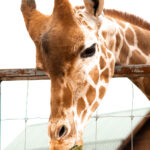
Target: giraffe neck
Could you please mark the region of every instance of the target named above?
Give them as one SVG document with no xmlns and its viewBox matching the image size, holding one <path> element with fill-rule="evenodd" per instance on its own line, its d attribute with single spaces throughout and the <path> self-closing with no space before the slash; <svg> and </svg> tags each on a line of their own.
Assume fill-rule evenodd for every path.
<svg viewBox="0 0 150 150">
<path fill-rule="evenodd" d="M 117 64 L 121 64 L 125 65 L 132 64 L 150 64 L 150 31 L 140 27 L 127 22 L 110 17 L 105 17 L 101 28 L 100 31 L 100 33 L 103 37 L 107 47 L 108 47 L 108 49 L 112 51 L 115 57 L 116 61 Z"/>
</svg>

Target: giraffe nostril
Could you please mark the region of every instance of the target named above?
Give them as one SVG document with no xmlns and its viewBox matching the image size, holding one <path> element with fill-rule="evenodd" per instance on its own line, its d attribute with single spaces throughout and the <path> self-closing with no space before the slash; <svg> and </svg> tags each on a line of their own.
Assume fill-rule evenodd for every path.
<svg viewBox="0 0 150 150">
<path fill-rule="evenodd" d="M 60 129 L 58 133 L 59 138 L 60 138 L 66 135 L 67 131 L 67 128 L 63 125 Z"/>
</svg>

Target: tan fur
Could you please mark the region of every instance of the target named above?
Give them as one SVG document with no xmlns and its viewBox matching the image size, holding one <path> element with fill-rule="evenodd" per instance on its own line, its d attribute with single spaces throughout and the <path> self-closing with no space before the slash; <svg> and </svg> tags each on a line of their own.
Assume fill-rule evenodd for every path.
<svg viewBox="0 0 150 150">
<path fill-rule="evenodd" d="M 107 68 L 101 73 L 100 78 L 100 79 L 105 81 L 107 84 L 109 81 L 109 69 Z"/>
<path fill-rule="evenodd" d="M 103 38 L 106 39 L 107 35 L 107 33 L 108 32 L 104 31 L 102 33 Z"/>
<path fill-rule="evenodd" d="M 133 26 L 134 30 L 135 30 L 138 42 L 138 47 L 147 55 L 149 55 L 150 53 L 150 41 L 149 43 L 150 39 L 150 31 L 144 29 L 138 28 L 140 27 Z"/>
<path fill-rule="evenodd" d="M 129 28 L 128 28 L 125 33 L 125 38 L 126 36 L 127 41 L 130 45 L 134 45 L 134 35 L 131 29 Z"/>
<path fill-rule="evenodd" d="M 114 73 L 114 67 L 115 69 L 114 65 L 115 67 L 115 63 L 113 59 L 110 64 L 111 72 L 110 71 L 110 76 L 113 77 Z"/>
<path fill-rule="evenodd" d="M 105 56 L 106 58 L 107 56 L 107 54 L 106 49 L 102 44 L 101 46 L 101 50 L 102 52 Z"/>
<path fill-rule="evenodd" d="M 121 41 L 121 38 L 119 33 L 117 33 L 116 38 L 116 48 L 115 48 L 117 52 L 119 50 L 119 46 Z"/>
<path fill-rule="evenodd" d="M 101 70 L 105 68 L 104 67 L 106 66 L 106 63 L 103 57 L 101 55 L 100 60 L 100 66 Z"/>
<path fill-rule="evenodd" d="M 132 53 L 132 56 L 131 56 L 129 64 L 145 64 L 147 60 L 144 58 L 146 57 L 144 57 L 140 54 L 141 53 L 136 50 L 135 49 Z"/>
<path fill-rule="evenodd" d="M 63 102 L 63 107 L 66 108 L 66 109 L 71 107 L 73 103 L 72 98 L 72 93 L 69 87 L 67 86 L 68 87 L 64 87 L 63 92 L 63 98 L 62 96 Z"/>
<path fill-rule="evenodd" d="M 82 115 L 82 120 L 81 118 L 82 122 L 83 123 L 85 119 L 85 117 L 87 114 L 87 110 L 85 110 Z"/>
<path fill-rule="evenodd" d="M 79 117 L 81 113 L 83 110 L 84 110 L 86 105 L 85 106 L 85 102 L 83 98 L 81 98 L 78 100 L 77 107 L 77 112 Z"/>
<path fill-rule="evenodd" d="M 96 101 L 92 107 L 91 110 L 93 112 L 95 112 L 99 105 L 100 104 Z"/>
<path fill-rule="evenodd" d="M 119 25 L 123 28 L 125 28 L 125 23 L 121 21 L 119 21 L 118 19 L 116 20 Z"/>
<path fill-rule="evenodd" d="M 138 26 L 145 29 L 150 30 L 150 23 L 149 23 L 146 21 L 142 19 L 141 18 L 134 15 L 122 12 L 115 10 L 108 9 L 104 9 L 104 14 L 114 18 L 117 18 L 118 20 L 122 20 L 126 22 L 129 22 L 130 23 Z"/>
<path fill-rule="evenodd" d="M 99 71 L 96 65 L 90 72 L 91 73 L 89 73 L 94 83 L 97 84 L 99 79 Z"/>
<path fill-rule="evenodd" d="M 96 95 L 96 91 L 95 88 L 94 88 L 90 85 L 86 94 L 87 100 L 90 106 L 92 104 L 94 99 L 95 99 Z"/>
<path fill-rule="evenodd" d="M 103 86 L 102 85 L 99 89 L 99 97 L 101 100 L 104 96 L 106 91 L 106 88 Z"/>
<path fill-rule="evenodd" d="M 124 40 L 123 47 L 122 48 L 119 56 L 120 60 L 121 63 L 124 64 L 126 63 L 128 54 L 129 54 L 129 48 L 125 41 Z"/>
</svg>

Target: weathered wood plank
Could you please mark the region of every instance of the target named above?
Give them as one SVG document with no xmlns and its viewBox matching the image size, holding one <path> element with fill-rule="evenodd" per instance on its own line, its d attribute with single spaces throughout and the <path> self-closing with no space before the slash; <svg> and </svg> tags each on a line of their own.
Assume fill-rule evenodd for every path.
<svg viewBox="0 0 150 150">
<path fill-rule="evenodd" d="M 3 81 L 18 80 L 43 80 L 48 79 L 46 80 L 50 79 L 48 77 L 43 71 L 31 68 L 32 69 L 1 69 L 0 72 L 0 80 Z"/>
<path fill-rule="evenodd" d="M 147 77 L 149 76 L 150 78 L 150 65 L 125 65 L 123 66 L 116 66 L 115 69 L 115 73 L 114 77 L 142 77 L 147 76 Z"/>
<path fill-rule="evenodd" d="M 19 80 L 48 80 L 49 78 L 43 71 L 32 68 L 30 69 L 0 69 L 0 80 L 2 81 Z M 126 66 L 116 66 L 115 69 L 115 73 L 114 77 L 136 77 L 149 76 L 150 78 L 150 65 L 128 65 Z"/>
</svg>

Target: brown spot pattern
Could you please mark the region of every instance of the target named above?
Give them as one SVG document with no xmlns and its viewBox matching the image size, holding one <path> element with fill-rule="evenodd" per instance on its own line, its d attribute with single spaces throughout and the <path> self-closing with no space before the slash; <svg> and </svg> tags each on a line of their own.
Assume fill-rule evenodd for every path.
<svg viewBox="0 0 150 150">
<path fill-rule="evenodd" d="M 115 43 L 114 40 L 111 40 L 108 46 L 108 49 L 111 50 L 112 50 Z"/>
<path fill-rule="evenodd" d="M 103 86 L 101 86 L 99 90 L 99 97 L 101 100 L 104 96 L 106 92 L 106 88 Z"/>
<path fill-rule="evenodd" d="M 106 49 L 102 44 L 101 46 L 101 50 L 105 57 L 107 57 L 106 50 Z"/>
<path fill-rule="evenodd" d="M 101 70 L 105 68 L 104 67 L 106 66 L 106 63 L 103 57 L 101 55 L 100 60 L 100 68 Z"/>
<path fill-rule="evenodd" d="M 90 106 L 92 104 L 96 96 L 96 90 L 90 85 L 88 90 L 86 94 L 87 100 Z"/>
<path fill-rule="evenodd" d="M 87 110 L 85 110 L 82 115 L 82 120 L 81 118 L 82 122 L 83 123 L 87 113 Z"/>
<path fill-rule="evenodd" d="M 105 81 L 107 84 L 109 81 L 109 69 L 107 68 L 101 73 L 100 78 L 100 79 Z"/>
<path fill-rule="evenodd" d="M 138 44 L 138 46 L 143 52 L 144 53 L 147 55 L 149 55 L 150 53 L 150 41 L 149 43 L 150 39 L 150 31 L 142 29 L 139 28 L 134 26 L 135 31 L 137 36 Z"/>
<path fill-rule="evenodd" d="M 135 50 L 132 52 L 132 55 L 129 62 L 131 64 L 145 64 L 146 62 L 146 61 L 145 57 L 141 55 L 139 51 Z"/>
<path fill-rule="evenodd" d="M 99 79 L 99 71 L 97 66 L 96 66 L 89 72 L 91 73 L 89 73 L 94 83 L 97 84 Z"/>
<path fill-rule="evenodd" d="M 81 113 L 85 108 L 86 107 L 85 102 L 83 98 L 81 98 L 78 100 L 77 107 L 77 113 L 79 117 Z"/>
<path fill-rule="evenodd" d="M 66 108 L 70 108 L 68 107 L 72 106 L 72 94 L 68 86 L 64 88 L 63 93 L 63 107 Z"/>
<path fill-rule="evenodd" d="M 113 55 L 109 52 L 107 52 L 108 56 L 108 58 L 111 58 L 112 56 Z"/>
<path fill-rule="evenodd" d="M 97 109 L 99 105 L 100 104 L 96 101 L 92 107 L 91 110 L 93 112 L 95 112 L 96 108 Z"/>
<path fill-rule="evenodd" d="M 122 48 L 119 56 L 120 60 L 121 63 L 124 64 L 126 63 L 127 57 L 129 53 L 129 48 L 125 41 L 123 43 L 123 47 Z"/>
<path fill-rule="evenodd" d="M 113 59 L 110 64 L 111 72 L 111 77 L 113 77 L 114 73 L 115 64 Z"/>
<path fill-rule="evenodd" d="M 121 40 L 120 34 L 118 33 L 117 32 L 116 39 L 116 51 L 120 50 L 119 49 L 120 44 Z"/>
<path fill-rule="evenodd" d="M 107 36 L 107 32 L 106 31 L 102 31 L 102 35 L 105 40 Z"/>
<path fill-rule="evenodd" d="M 129 27 L 126 31 L 125 36 L 127 40 L 130 45 L 134 45 L 134 35 L 131 29 Z"/>
</svg>

